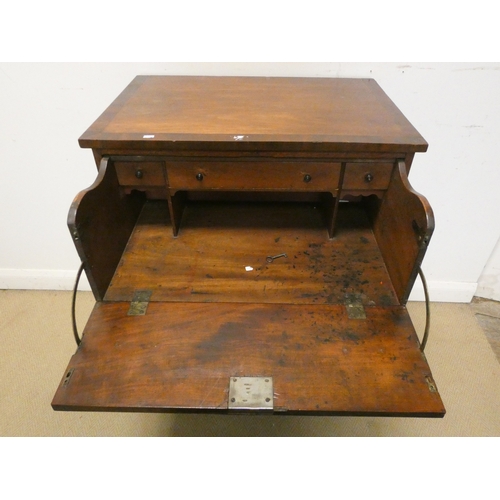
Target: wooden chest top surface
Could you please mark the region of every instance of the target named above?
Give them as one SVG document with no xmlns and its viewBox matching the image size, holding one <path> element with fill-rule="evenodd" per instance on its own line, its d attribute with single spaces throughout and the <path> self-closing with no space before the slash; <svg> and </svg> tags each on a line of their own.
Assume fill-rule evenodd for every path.
<svg viewBox="0 0 500 500">
<path fill-rule="evenodd" d="M 137 76 L 107 109 L 78 140 L 82 147 L 98 149 L 106 147 L 131 149 L 136 148 L 149 150 L 186 148 L 213 145 L 222 150 L 262 150 L 273 148 L 314 151 L 387 152 L 409 153 L 426 151 L 427 143 L 373 79 L 366 79 L 178 76 Z"/>
</svg>

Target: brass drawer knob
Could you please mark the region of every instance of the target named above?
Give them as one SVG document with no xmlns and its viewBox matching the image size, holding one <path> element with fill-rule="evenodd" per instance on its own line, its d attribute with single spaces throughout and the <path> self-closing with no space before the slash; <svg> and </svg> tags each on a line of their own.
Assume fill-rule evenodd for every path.
<svg viewBox="0 0 500 500">
<path fill-rule="evenodd" d="M 142 179 L 143 177 L 143 171 L 139 169 L 135 171 L 135 177 L 138 179 Z"/>
<path fill-rule="evenodd" d="M 311 175 L 307 174 L 305 175 L 304 176 L 304 180 L 303 178 L 304 182 L 306 182 L 307 183 L 311 181 L 312 179 Z"/>
<path fill-rule="evenodd" d="M 374 177 L 373 176 L 371 173 L 367 173 L 365 176 L 365 181 L 368 183 L 372 182 Z"/>
<path fill-rule="evenodd" d="M 196 176 L 196 178 L 198 181 L 202 181 L 204 177 L 202 173 L 198 173 Z"/>
</svg>

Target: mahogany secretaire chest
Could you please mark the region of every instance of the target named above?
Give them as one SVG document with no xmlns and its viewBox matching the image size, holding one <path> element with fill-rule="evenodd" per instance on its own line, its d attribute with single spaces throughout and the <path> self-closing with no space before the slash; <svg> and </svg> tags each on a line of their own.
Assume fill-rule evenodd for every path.
<svg viewBox="0 0 500 500">
<path fill-rule="evenodd" d="M 427 151 L 427 143 L 372 79 L 163 76 L 137 76 L 80 138 L 80 147 L 91 148 L 99 171 L 94 184 L 77 195 L 69 211 L 68 226 L 97 302 L 51 403 L 55 410 L 261 412 L 330 415 L 444 416 L 445 410 L 405 305 L 435 226 L 428 201 L 412 189 L 407 178 L 415 153 Z"/>
</svg>

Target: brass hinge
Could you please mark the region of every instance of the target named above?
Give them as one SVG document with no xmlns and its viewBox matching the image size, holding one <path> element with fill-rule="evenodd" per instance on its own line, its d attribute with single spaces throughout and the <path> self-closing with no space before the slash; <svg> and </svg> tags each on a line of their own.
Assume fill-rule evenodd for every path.
<svg viewBox="0 0 500 500">
<path fill-rule="evenodd" d="M 412 227 L 417 237 L 417 240 L 419 244 L 423 246 L 427 246 L 429 242 L 429 236 L 427 235 L 427 231 L 423 228 L 420 227 L 416 220 L 412 220 Z"/>
<path fill-rule="evenodd" d="M 134 294 L 132 301 L 131 301 L 129 310 L 127 314 L 130 316 L 145 315 L 146 313 L 152 292 L 151 290 L 137 290 Z"/>
<path fill-rule="evenodd" d="M 72 367 L 67 373 L 63 381 L 63 387 L 66 387 L 69 383 L 75 369 L 73 368 Z"/>
<path fill-rule="evenodd" d="M 435 383 L 431 377 L 430 376 L 426 376 L 425 379 L 428 385 L 429 389 L 429 391 L 434 393 L 438 391 L 437 390 Z"/>
<path fill-rule="evenodd" d="M 349 319 L 366 319 L 366 315 L 364 307 L 362 301 L 360 294 L 346 294 L 346 298 L 345 303 L 346 308 Z"/>
</svg>

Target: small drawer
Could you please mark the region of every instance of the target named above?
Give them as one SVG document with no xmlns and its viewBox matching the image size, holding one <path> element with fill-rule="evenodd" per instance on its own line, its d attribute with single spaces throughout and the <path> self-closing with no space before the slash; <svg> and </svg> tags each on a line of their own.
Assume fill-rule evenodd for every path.
<svg viewBox="0 0 500 500">
<path fill-rule="evenodd" d="M 162 162 L 127 162 L 119 161 L 115 162 L 115 166 L 118 178 L 119 184 L 123 186 L 132 186 L 136 187 L 145 186 L 164 186 L 166 185 Z"/>
<path fill-rule="evenodd" d="M 168 182 L 171 190 L 281 190 L 304 191 L 333 191 L 337 189 L 340 171 L 340 163 L 334 162 L 255 161 L 203 161 L 189 161 L 167 162 L 166 167 Z"/>
<path fill-rule="evenodd" d="M 387 162 L 383 163 L 368 162 L 364 163 L 347 163 L 343 184 L 343 189 L 374 190 L 384 190 L 388 188 L 393 167 L 393 163 Z"/>
</svg>

